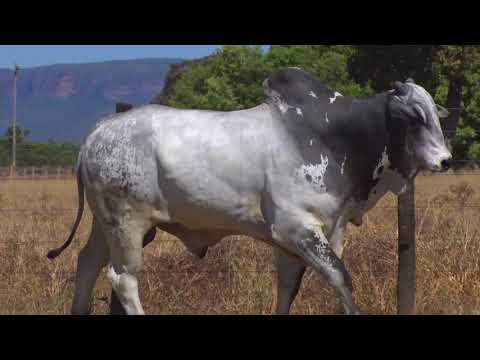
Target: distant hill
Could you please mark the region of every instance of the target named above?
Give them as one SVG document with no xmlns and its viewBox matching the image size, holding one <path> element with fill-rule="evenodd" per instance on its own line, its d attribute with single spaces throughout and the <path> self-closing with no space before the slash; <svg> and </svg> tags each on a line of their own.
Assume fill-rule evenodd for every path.
<svg viewBox="0 0 480 360">
<path fill-rule="evenodd" d="M 101 116 L 113 113 L 117 102 L 127 102 L 137 106 L 149 103 L 163 88 L 165 79 L 171 65 L 183 61 L 178 59 L 143 59 L 139 60 L 114 61 L 84 64 L 64 64 L 21 69 L 18 85 L 17 108 L 17 117 L 19 125 L 32 131 L 28 139 L 34 141 L 49 141 L 62 142 L 66 141 L 79 143 Z M 0 69 L 0 137 L 4 134 L 11 121 L 12 115 L 12 92 L 13 70 Z"/>
</svg>

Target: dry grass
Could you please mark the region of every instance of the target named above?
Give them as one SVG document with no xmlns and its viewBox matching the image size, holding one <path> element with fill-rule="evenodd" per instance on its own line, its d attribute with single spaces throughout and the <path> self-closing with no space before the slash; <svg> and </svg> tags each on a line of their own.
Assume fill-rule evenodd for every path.
<svg viewBox="0 0 480 360">
<path fill-rule="evenodd" d="M 79 250 L 87 240 L 91 222 L 91 215 L 88 211 L 80 226 L 74 245 L 55 262 L 50 262 L 45 257 L 47 250 L 62 243 L 69 234 L 77 206 L 75 181 L 71 180 L 25 181 L 0 181 L 0 209 L 45 209 L 34 212 L 12 211 L 0 212 L 0 314 L 68 314 L 73 293 L 74 271 Z M 156 241 L 145 250 L 145 264 L 141 279 L 141 297 L 148 314 L 272 314 L 275 307 L 275 272 L 271 248 L 259 242 L 243 237 L 232 237 L 211 249 L 203 261 L 197 260 L 186 252 L 178 240 L 164 233 L 158 233 Z M 480 208 L 471 205 L 480 205 L 480 175 L 463 175 L 459 176 L 422 176 L 417 179 L 417 230 L 418 236 L 417 255 L 417 312 L 421 314 L 480 314 L 480 261 L 479 220 Z M 396 307 L 397 232 L 395 198 L 390 195 L 367 215 L 363 227 L 348 227 L 345 262 L 353 277 L 356 299 L 364 314 L 394 314 Z M 335 314 L 339 312 L 339 306 L 333 292 L 315 272 L 309 269 L 292 310 L 292 314 Z M 103 272 L 97 283 L 93 300 L 94 314 L 104 314 L 108 312 L 109 285 Z M 71 212 L 54 211 L 69 208 Z"/>
</svg>

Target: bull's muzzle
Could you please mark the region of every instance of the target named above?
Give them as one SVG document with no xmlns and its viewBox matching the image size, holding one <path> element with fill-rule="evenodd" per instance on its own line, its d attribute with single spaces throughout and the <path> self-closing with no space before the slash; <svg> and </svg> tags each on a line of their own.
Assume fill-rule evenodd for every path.
<svg viewBox="0 0 480 360">
<path fill-rule="evenodd" d="M 449 159 L 442 160 L 440 165 L 441 167 L 441 171 L 446 172 L 444 171 L 448 171 L 451 168 L 452 160 L 450 157 Z"/>
</svg>

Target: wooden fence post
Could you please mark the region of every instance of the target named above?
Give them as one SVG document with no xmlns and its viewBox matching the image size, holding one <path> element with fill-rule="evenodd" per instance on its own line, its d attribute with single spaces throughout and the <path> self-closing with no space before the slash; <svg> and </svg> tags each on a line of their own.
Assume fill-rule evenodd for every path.
<svg viewBox="0 0 480 360">
<path fill-rule="evenodd" d="M 414 194 L 415 190 L 414 183 L 414 179 L 407 184 L 406 192 L 398 196 L 398 272 L 397 295 L 397 315 L 413 315 L 415 311 L 416 272 L 416 252 L 415 229 L 415 198 Z"/>
<path fill-rule="evenodd" d="M 113 289 L 111 291 L 110 313 L 110 315 L 126 315 L 125 311 Z M 116 113 L 126 112 L 132 109 L 134 107 L 130 104 L 126 103 L 117 103 L 116 106 Z"/>
</svg>

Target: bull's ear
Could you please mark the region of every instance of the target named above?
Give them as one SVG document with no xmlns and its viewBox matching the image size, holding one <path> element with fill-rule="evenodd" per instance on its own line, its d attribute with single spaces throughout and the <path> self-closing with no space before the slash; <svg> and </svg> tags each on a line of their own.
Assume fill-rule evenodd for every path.
<svg viewBox="0 0 480 360">
<path fill-rule="evenodd" d="M 407 95 L 408 91 L 407 87 L 403 83 L 399 81 L 395 81 L 393 85 L 394 85 L 394 94 L 401 97 Z"/>
<path fill-rule="evenodd" d="M 438 105 L 436 105 L 439 118 L 443 119 L 448 118 L 449 114 L 450 114 L 448 110 L 445 108 L 437 104 Z"/>
<path fill-rule="evenodd" d="M 405 83 L 408 83 L 415 84 L 414 80 L 410 78 L 406 80 Z"/>
</svg>

